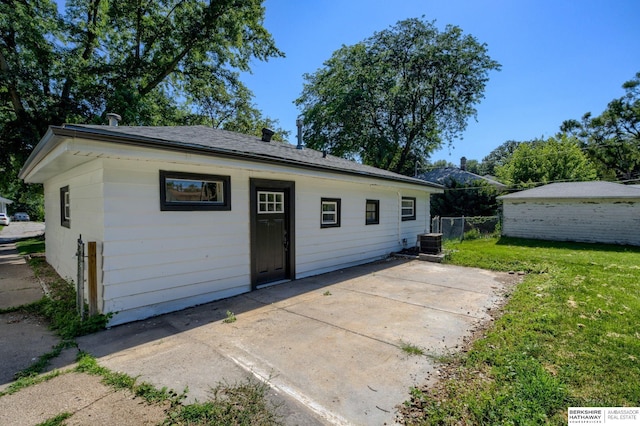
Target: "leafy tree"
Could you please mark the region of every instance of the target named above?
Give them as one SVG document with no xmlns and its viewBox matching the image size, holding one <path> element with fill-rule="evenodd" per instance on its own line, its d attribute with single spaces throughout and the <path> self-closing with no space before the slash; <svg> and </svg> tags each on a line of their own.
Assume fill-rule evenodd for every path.
<svg viewBox="0 0 640 426">
<path fill-rule="evenodd" d="M 304 76 L 306 81 L 301 96 L 295 101 L 304 115 L 306 145 L 316 149 L 327 150 L 335 155 L 359 160 L 366 164 L 406 174 L 413 174 L 415 161 L 426 163 L 425 159 L 445 141 L 450 141 L 465 129 L 468 117 L 476 117 L 475 105 L 482 99 L 489 72 L 500 68 L 499 64 L 488 56 L 486 46 L 457 27 L 449 25 L 441 32 L 433 24 L 416 18 L 399 22 L 394 26 L 352 46 L 344 46 L 335 52 L 319 71 Z"/>
<path fill-rule="evenodd" d="M 431 215 L 445 217 L 474 216 L 491 216 L 496 215 L 498 208 L 498 203 L 495 198 L 502 192 L 485 181 L 479 179 L 470 183 L 466 184 L 458 182 L 452 179 L 448 179 L 445 183 L 445 192 L 442 194 L 435 194 L 431 196 Z"/>
<path fill-rule="evenodd" d="M 440 168 L 453 168 L 457 166 L 451 162 L 447 162 L 449 161 L 443 159 L 432 162 L 428 162 L 427 161 L 426 166 L 423 167 L 424 171 L 428 171 Z"/>
<path fill-rule="evenodd" d="M 481 173 L 480 167 L 480 163 L 476 160 L 475 159 L 471 159 L 466 161 L 466 171 L 480 175 Z"/>
<path fill-rule="evenodd" d="M 496 167 L 504 165 L 511 157 L 516 149 L 521 143 L 521 142 L 510 140 L 505 142 L 493 150 L 486 156 L 483 159 L 479 166 L 480 175 L 488 175 L 495 176 L 496 172 Z"/>
<path fill-rule="evenodd" d="M 496 167 L 496 175 L 502 182 L 521 187 L 532 187 L 540 183 L 548 183 L 558 181 L 587 181 L 595 179 L 597 175 L 595 166 L 589 160 L 580 148 L 576 139 L 562 134 L 558 139 L 552 137 L 545 141 L 537 141 L 520 143 L 509 159 L 504 165 Z"/>
<path fill-rule="evenodd" d="M 193 124 L 203 124 L 217 128 L 247 134 L 253 134 L 261 137 L 261 129 L 265 127 L 274 131 L 273 140 L 285 141 L 290 132 L 280 128 L 277 120 L 273 120 L 267 117 L 263 118 L 261 112 L 252 104 L 253 93 L 234 77 L 227 82 L 227 86 L 218 84 L 203 88 L 193 95 L 193 101 L 199 113 L 190 116 L 188 121 Z"/>
<path fill-rule="evenodd" d="M 640 179 L 640 72 L 638 72 L 632 80 L 625 82 L 622 87 L 627 91 L 623 97 L 612 100 L 602 114 L 596 117 L 592 117 L 591 113 L 586 113 L 582 118 L 581 122 L 576 120 L 566 120 L 561 127 L 561 131 L 571 134 L 579 138 L 590 159 L 598 166 L 600 178 L 617 178 L 623 180 L 629 180 Z"/>
<path fill-rule="evenodd" d="M 6 0 L 0 2 L 0 152 L 0 164 L 5 170 L 2 190 L 8 190 L 8 182 L 16 178 L 16 166 L 21 165 L 50 124 L 59 125 L 65 122 L 104 122 L 105 112 L 117 112 L 122 116 L 124 125 L 186 124 L 191 112 L 188 102 L 200 93 L 210 93 L 214 90 L 226 96 L 244 89 L 237 80 L 237 71 L 248 71 L 252 59 L 266 60 L 271 57 L 282 56 L 271 36 L 263 26 L 264 12 L 261 0 L 175 0 L 142 2 L 135 0 L 68 0 L 64 16 L 58 13 L 56 3 L 51 0 Z"/>
<path fill-rule="evenodd" d="M 451 162 L 449 162 L 443 159 L 431 163 L 430 168 L 444 168 L 448 167 L 452 168 L 457 166 Z"/>
</svg>

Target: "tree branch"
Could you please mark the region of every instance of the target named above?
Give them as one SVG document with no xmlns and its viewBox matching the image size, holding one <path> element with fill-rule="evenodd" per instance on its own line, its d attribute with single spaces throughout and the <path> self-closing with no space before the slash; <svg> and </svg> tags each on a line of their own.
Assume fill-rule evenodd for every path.
<svg viewBox="0 0 640 426">
<path fill-rule="evenodd" d="M 91 0 L 90 4 L 87 11 L 87 25 L 86 38 L 83 51 L 81 57 L 84 61 L 88 60 L 92 54 L 95 47 L 95 43 L 97 39 L 96 26 L 99 10 L 100 0 Z M 69 76 L 66 80 L 63 86 L 60 103 L 63 108 L 68 103 L 72 86 L 75 82 L 73 78 Z"/>
<path fill-rule="evenodd" d="M 183 58 L 189 53 L 193 46 L 191 43 L 188 43 L 185 48 L 166 65 L 155 78 L 146 85 L 139 89 L 138 93 L 142 96 L 144 96 L 149 93 L 163 81 L 168 75 L 172 73 Z"/>
<path fill-rule="evenodd" d="M 20 116 L 26 112 L 22 103 L 21 97 L 15 84 L 12 79 L 8 79 L 9 81 L 7 87 L 15 115 Z M 5 75 L 10 75 L 11 71 L 9 65 L 3 52 L 0 49 L 0 72 Z M 4 40 L 7 41 L 13 41 L 14 34 L 12 32 L 11 36 L 11 40 Z M 11 46 L 7 42 L 7 47 L 11 47 L 15 48 L 15 44 Z"/>
<path fill-rule="evenodd" d="M 160 30 L 158 30 L 152 39 L 145 43 L 145 51 L 142 57 L 146 57 L 149 52 L 153 50 L 152 49 L 159 37 L 159 36 L 164 33 Z M 157 27 L 158 29 L 163 28 L 166 23 L 170 22 L 170 18 L 176 9 L 185 2 L 185 0 L 181 0 L 173 6 L 171 10 L 167 14 L 164 18 L 164 22 L 163 25 L 158 25 Z M 149 1 L 155 1 L 151 0 Z"/>
<path fill-rule="evenodd" d="M 207 7 L 203 12 L 203 18 L 199 21 L 197 26 L 192 29 L 187 38 L 183 42 L 184 49 L 177 53 L 175 57 L 163 66 L 159 65 L 160 69 L 156 77 L 143 87 L 139 88 L 138 93 L 143 96 L 151 92 L 156 87 L 169 75 L 174 72 L 177 66 L 184 58 L 196 45 L 199 40 L 204 40 L 208 37 L 212 27 L 224 13 L 227 7 L 233 7 L 233 5 L 225 4 L 220 1 L 211 1 Z M 172 13 L 175 9 L 175 7 L 169 12 Z"/>
</svg>

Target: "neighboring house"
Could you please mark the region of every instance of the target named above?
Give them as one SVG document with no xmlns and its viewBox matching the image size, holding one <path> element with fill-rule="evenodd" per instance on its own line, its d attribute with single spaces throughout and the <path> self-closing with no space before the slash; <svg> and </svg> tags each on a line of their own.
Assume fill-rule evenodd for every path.
<svg viewBox="0 0 640 426">
<path fill-rule="evenodd" d="M 97 294 L 99 311 L 114 314 L 111 325 L 132 321 L 247 292 L 263 286 L 318 274 L 379 259 L 404 247 L 414 245 L 418 234 L 429 232 L 430 194 L 443 192 L 440 186 L 285 143 L 271 142 L 268 130 L 261 138 L 201 126 L 151 127 L 67 125 L 50 127 L 21 170 L 20 177 L 29 183 L 44 183 L 46 219 L 46 259 L 64 278 L 76 277 L 76 239 L 97 242 Z"/>
<path fill-rule="evenodd" d="M 555 183 L 499 197 L 503 202 L 503 214 L 502 235 L 506 236 L 549 240 L 605 243 L 632 245 L 640 245 L 640 188 L 609 182 L 595 181 L 587 182 Z"/>
<path fill-rule="evenodd" d="M 0 198 L 0 213 L 4 213 L 4 214 L 8 215 L 7 210 L 7 205 L 14 203 L 12 202 L 14 201 L 1 197 Z"/>
<path fill-rule="evenodd" d="M 478 181 L 482 181 L 488 183 L 498 189 L 506 189 L 506 185 L 502 184 L 491 177 L 479 175 L 466 170 L 466 158 L 462 156 L 460 167 L 447 167 L 435 169 L 417 176 L 420 179 L 440 185 L 446 185 L 451 180 L 463 185 L 471 185 Z"/>
</svg>

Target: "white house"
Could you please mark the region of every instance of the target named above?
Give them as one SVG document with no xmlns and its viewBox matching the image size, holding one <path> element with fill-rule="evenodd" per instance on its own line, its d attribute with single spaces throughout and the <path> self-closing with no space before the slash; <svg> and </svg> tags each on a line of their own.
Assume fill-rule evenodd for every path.
<svg viewBox="0 0 640 426">
<path fill-rule="evenodd" d="M 504 236 L 563 241 L 593 242 L 630 245 L 640 245 L 640 188 L 609 182 L 595 181 L 585 182 L 555 183 L 499 197 L 503 202 L 503 219 L 502 232 Z"/>
<path fill-rule="evenodd" d="M 64 277 L 77 277 L 75 253 L 78 236 L 97 243 L 97 295 L 99 311 L 114 314 L 111 325 L 132 321 L 247 292 L 265 285 L 301 278 L 379 259 L 404 247 L 414 245 L 418 234 L 430 231 L 429 194 L 443 192 L 440 186 L 281 142 L 270 141 L 269 131 L 261 138 L 199 126 L 171 127 L 149 127 L 67 125 L 50 127 L 21 170 L 20 177 L 30 183 L 44 183 L 47 261 Z"/>
<path fill-rule="evenodd" d="M 14 203 L 12 202 L 14 201 L 1 197 L 0 198 L 0 213 L 8 214 L 7 213 L 7 205 Z"/>
</svg>

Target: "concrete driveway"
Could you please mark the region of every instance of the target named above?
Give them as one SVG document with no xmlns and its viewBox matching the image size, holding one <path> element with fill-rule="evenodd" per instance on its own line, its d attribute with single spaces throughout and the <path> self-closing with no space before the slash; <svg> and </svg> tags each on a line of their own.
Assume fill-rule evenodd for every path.
<svg viewBox="0 0 640 426">
<path fill-rule="evenodd" d="M 10 226 L 5 226 L 0 232 L 0 244 L 14 241 L 22 239 L 35 237 L 43 235 L 45 230 L 45 224 L 42 222 L 11 222 Z"/>
<path fill-rule="evenodd" d="M 393 424 L 397 405 L 408 399 L 410 387 L 425 384 L 429 374 L 437 371 L 437 357 L 457 351 L 478 324 L 491 320 L 489 309 L 501 301 L 510 276 L 477 269 L 395 259 L 357 267 L 275 286 L 225 300 L 131 324 L 116 327 L 78 340 L 79 348 L 96 356 L 101 365 L 177 391 L 189 387 L 188 401 L 206 401 L 212 387 L 221 382 L 235 383 L 249 376 L 268 381 L 273 391 L 272 397 L 284 402 L 281 413 L 288 424 Z M 401 348 L 404 343 L 424 349 L 425 356 L 408 355 Z M 237 322 L 223 323 L 227 311 L 234 312 Z"/>
</svg>

